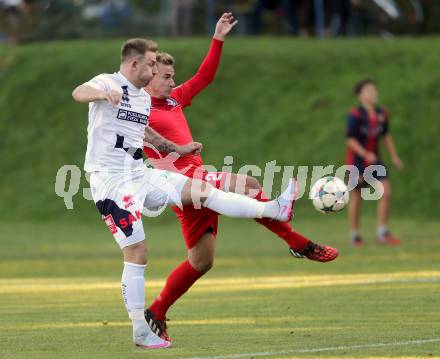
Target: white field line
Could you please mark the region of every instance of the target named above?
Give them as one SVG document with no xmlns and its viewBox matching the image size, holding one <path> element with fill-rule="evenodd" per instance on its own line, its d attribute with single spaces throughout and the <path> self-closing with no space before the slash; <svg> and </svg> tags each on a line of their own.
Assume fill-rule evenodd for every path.
<svg viewBox="0 0 440 359">
<path fill-rule="evenodd" d="M 334 275 L 280 276 L 224 278 L 201 279 L 190 292 L 217 292 L 262 290 L 331 286 L 340 285 L 355 285 L 413 283 L 427 282 L 432 283 L 440 282 L 440 271 L 423 272 L 403 272 L 387 273 Z M 63 279 L 59 278 L 53 279 L 43 278 L 45 279 L 0 279 L 0 294 L 29 293 L 40 293 L 82 291 L 112 290 L 120 288 L 120 283 L 106 279 L 88 279 L 82 280 L 77 278 L 71 279 Z M 146 279 L 146 285 L 148 289 L 160 289 L 164 284 L 164 280 L 150 280 Z"/>
<path fill-rule="evenodd" d="M 436 342 L 440 342 L 440 338 L 433 338 L 429 339 L 412 340 L 395 342 L 387 343 L 377 343 L 330 347 L 320 348 L 298 349 L 268 352 L 241 353 L 215 356 L 194 357 L 190 357 L 186 359 L 226 359 L 247 358 L 256 357 L 275 356 L 279 356 L 293 354 L 312 353 L 316 353 L 332 351 L 340 351 L 361 349 L 374 348 L 386 347 L 399 346 L 418 345 L 432 343 Z"/>
</svg>

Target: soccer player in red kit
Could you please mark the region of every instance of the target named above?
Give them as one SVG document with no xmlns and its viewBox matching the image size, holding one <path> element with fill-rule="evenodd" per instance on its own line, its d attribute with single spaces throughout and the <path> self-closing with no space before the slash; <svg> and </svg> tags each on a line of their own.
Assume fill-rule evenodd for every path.
<svg viewBox="0 0 440 359">
<path fill-rule="evenodd" d="M 161 135 L 178 144 L 185 144 L 193 141 L 189 126 L 182 109 L 190 104 L 196 95 L 213 81 L 219 64 L 225 37 L 237 23 L 231 13 L 224 13 L 218 21 L 210 48 L 197 73 L 189 80 L 176 88 L 174 81 L 174 58 L 166 53 L 158 54 L 157 59 L 158 72 L 146 89 L 152 98 L 152 106 L 149 125 Z M 145 312 L 146 318 L 151 327 L 159 336 L 167 337 L 165 321 L 165 315 L 170 306 L 180 297 L 204 274 L 212 267 L 218 223 L 218 213 L 204 209 L 197 209 L 192 206 L 184 206 L 182 210 L 176 207 L 173 208 L 181 224 L 189 258 L 173 270 L 160 294 Z M 245 185 L 244 192 L 248 195 L 251 190 L 257 194 L 255 198 L 261 201 L 267 201 L 258 180 L 249 176 L 221 172 L 209 173 L 204 169 L 201 155 L 179 157 L 172 165 L 184 175 L 201 178 L 219 188 L 233 192 L 240 191 L 240 183 Z M 338 255 L 338 251 L 333 248 L 316 244 L 294 231 L 289 223 L 258 219 L 257 222 L 261 224 L 283 239 L 287 244 L 292 255 L 296 257 L 306 257 L 312 260 L 323 262 L 334 260 Z M 144 147 L 145 152 L 154 166 L 170 168 L 162 158 L 167 154 L 159 154 L 151 148 Z"/>
</svg>

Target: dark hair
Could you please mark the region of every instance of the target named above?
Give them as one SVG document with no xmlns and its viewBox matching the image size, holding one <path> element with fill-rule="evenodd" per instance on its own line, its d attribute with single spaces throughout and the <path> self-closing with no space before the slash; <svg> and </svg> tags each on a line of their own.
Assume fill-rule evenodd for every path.
<svg viewBox="0 0 440 359">
<path fill-rule="evenodd" d="M 365 86 L 370 84 L 375 85 L 375 82 L 371 79 L 364 79 L 355 84 L 353 91 L 355 95 L 359 95 L 364 87 Z"/>
<path fill-rule="evenodd" d="M 152 52 L 156 52 L 158 48 L 157 44 L 151 40 L 138 38 L 137 38 L 127 40 L 122 46 L 121 49 L 121 62 L 124 62 L 134 57 L 143 56 L 147 52 L 151 51 Z"/>
</svg>

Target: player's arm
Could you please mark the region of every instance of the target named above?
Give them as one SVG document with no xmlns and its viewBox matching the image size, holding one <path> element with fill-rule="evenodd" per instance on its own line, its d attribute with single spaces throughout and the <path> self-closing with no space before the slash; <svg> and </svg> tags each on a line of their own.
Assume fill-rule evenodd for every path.
<svg viewBox="0 0 440 359">
<path fill-rule="evenodd" d="M 118 105 L 122 97 L 122 93 L 116 90 L 110 79 L 109 79 L 107 74 L 102 74 L 97 76 L 85 83 L 75 88 L 72 93 L 72 96 L 75 101 L 82 103 L 87 103 L 97 101 L 107 101 L 113 106 Z"/>
<path fill-rule="evenodd" d="M 192 78 L 176 88 L 173 92 L 173 96 L 177 98 L 182 104 L 184 106 L 189 104 L 192 98 L 196 96 L 199 92 L 210 84 L 214 79 L 220 62 L 222 51 L 223 43 L 226 37 L 238 21 L 234 19 L 232 13 L 224 13 L 216 24 L 215 32 L 209 50 L 197 72 Z"/>
<path fill-rule="evenodd" d="M 191 142 L 185 145 L 181 146 L 173 142 L 168 140 L 162 136 L 157 132 L 150 127 L 146 127 L 145 131 L 144 142 L 144 146 L 153 145 L 159 152 L 166 153 L 170 153 L 175 152 L 182 156 L 191 155 L 196 155 L 200 153 L 203 147 L 201 143 L 195 142 Z"/>
<path fill-rule="evenodd" d="M 105 100 L 109 102 L 111 105 L 116 106 L 121 100 L 122 94 L 114 90 L 106 91 L 89 86 L 84 84 L 77 87 L 73 90 L 72 95 L 73 99 L 77 102 L 82 103 L 86 103 Z"/>
<path fill-rule="evenodd" d="M 361 145 L 357 139 L 353 137 L 349 137 L 347 140 L 347 146 L 351 149 L 358 155 L 363 158 L 368 162 L 371 163 L 375 163 L 377 160 L 377 156 L 372 152 L 368 151 L 365 147 Z"/>
<path fill-rule="evenodd" d="M 395 147 L 393 138 L 391 134 L 387 133 L 384 137 L 384 142 L 387 149 L 394 165 L 400 171 L 403 167 L 403 163 L 402 163 Z"/>
</svg>

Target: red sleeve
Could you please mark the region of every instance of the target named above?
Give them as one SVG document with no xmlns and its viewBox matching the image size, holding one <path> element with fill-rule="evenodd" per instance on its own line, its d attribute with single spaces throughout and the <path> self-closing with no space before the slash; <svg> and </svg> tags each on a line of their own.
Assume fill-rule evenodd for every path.
<svg viewBox="0 0 440 359">
<path fill-rule="evenodd" d="M 222 50 L 223 42 L 213 38 L 209 50 L 197 72 L 193 77 L 179 86 L 172 90 L 171 97 L 175 98 L 183 107 L 190 105 L 192 98 L 196 96 L 199 92 L 211 83 L 214 79 L 220 61 Z"/>
</svg>

